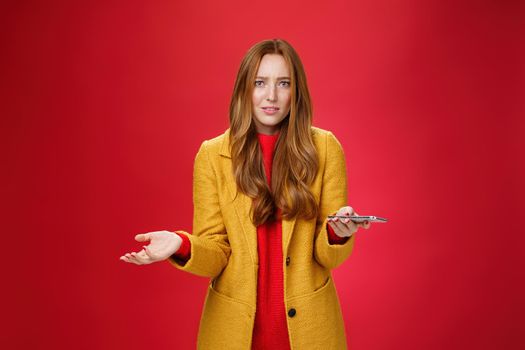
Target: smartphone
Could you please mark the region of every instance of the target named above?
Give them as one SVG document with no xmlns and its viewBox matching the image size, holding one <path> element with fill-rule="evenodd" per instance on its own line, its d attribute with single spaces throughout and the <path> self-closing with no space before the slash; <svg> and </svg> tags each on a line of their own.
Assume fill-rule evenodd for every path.
<svg viewBox="0 0 525 350">
<path fill-rule="evenodd" d="M 357 223 L 361 223 L 365 221 L 372 222 L 377 222 L 386 223 L 388 219 L 376 216 L 361 216 L 352 215 L 354 216 L 334 215 L 329 215 L 328 218 L 336 218 L 334 217 L 341 218 L 348 218 Z"/>
</svg>

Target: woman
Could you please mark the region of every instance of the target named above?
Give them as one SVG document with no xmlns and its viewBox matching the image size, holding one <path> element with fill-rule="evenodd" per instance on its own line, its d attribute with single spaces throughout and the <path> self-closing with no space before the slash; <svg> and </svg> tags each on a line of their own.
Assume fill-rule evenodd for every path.
<svg viewBox="0 0 525 350">
<path fill-rule="evenodd" d="M 356 224 L 348 219 L 328 220 L 327 215 L 358 215 L 347 205 L 347 183 L 345 159 L 341 145 L 332 133 L 312 126 L 312 107 L 303 66 L 295 50 L 284 40 L 264 40 L 253 46 L 244 57 L 238 73 L 230 106 L 230 128 L 218 137 L 203 142 L 195 158 L 193 191 L 194 215 L 192 233 L 159 231 L 136 235 L 136 241 L 151 243 L 138 253 L 125 254 L 121 260 L 139 265 L 166 260 L 179 269 L 211 278 L 199 327 L 197 347 L 203 349 L 346 349 L 344 324 L 337 294 L 330 270 L 340 265 L 351 253 L 358 227 L 369 228 L 370 223 Z"/>
</svg>

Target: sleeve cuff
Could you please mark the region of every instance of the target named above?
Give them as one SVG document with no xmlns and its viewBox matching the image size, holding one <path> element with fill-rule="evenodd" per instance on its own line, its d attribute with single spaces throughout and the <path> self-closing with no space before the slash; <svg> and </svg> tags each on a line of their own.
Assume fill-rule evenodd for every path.
<svg viewBox="0 0 525 350">
<path fill-rule="evenodd" d="M 330 244 L 343 244 L 347 242 L 350 238 L 351 236 L 346 237 L 342 237 L 338 236 L 328 222 L 327 221 L 326 226 L 328 235 L 328 239 Z"/>
<path fill-rule="evenodd" d="M 183 264 L 189 260 L 191 256 L 191 244 L 189 238 L 185 235 L 174 232 L 181 237 L 182 241 L 180 248 L 173 254 L 170 257 L 180 263 Z"/>
</svg>

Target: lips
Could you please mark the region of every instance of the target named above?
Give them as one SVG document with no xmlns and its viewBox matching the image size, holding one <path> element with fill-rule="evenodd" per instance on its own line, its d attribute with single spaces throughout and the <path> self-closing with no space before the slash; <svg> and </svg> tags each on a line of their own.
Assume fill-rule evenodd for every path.
<svg viewBox="0 0 525 350">
<path fill-rule="evenodd" d="M 279 110 L 279 108 L 275 107 L 262 107 L 263 113 L 267 115 L 267 116 L 271 116 L 276 115 Z"/>
</svg>

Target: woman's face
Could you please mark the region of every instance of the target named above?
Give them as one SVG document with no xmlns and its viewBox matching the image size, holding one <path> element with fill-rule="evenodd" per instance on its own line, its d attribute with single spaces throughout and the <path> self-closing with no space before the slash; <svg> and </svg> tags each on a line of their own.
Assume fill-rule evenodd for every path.
<svg viewBox="0 0 525 350">
<path fill-rule="evenodd" d="M 273 135 L 279 131 L 281 121 L 286 117 L 290 109 L 291 92 L 290 85 L 290 75 L 288 67 L 283 57 L 278 54 L 267 54 L 262 57 L 254 83 L 254 88 L 252 97 L 253 107 L 253 118 L 258 132 L 264 134 Z"/>
</svg>

